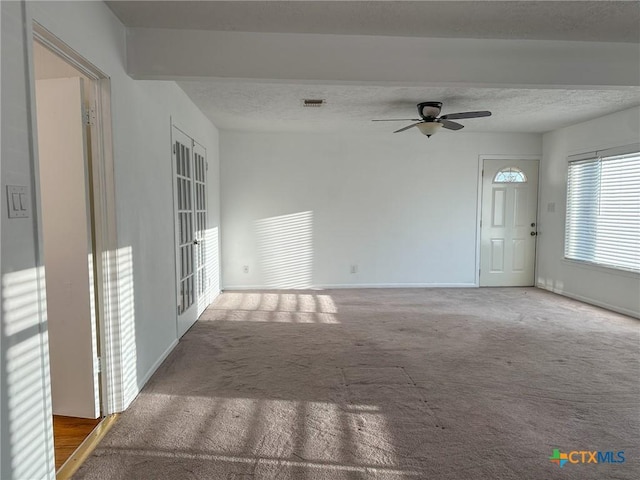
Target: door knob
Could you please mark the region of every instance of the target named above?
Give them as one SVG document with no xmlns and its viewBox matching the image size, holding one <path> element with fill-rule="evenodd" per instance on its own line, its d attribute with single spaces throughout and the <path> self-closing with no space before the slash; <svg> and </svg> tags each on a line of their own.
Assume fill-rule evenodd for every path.
<svg viewBox="0 0 640 480">
<path fill-rule="evenodd" d="M 531 224 L 531 227 L 535 227 L 536 225 L 533 221 Z"/>
<path fill-rule="evenodd" d="M 533 231 L 529 234 L 532 236 L 536 236 L 537 234 L 538 233 Z"/>
<path fill-rule="evenodd" d="M 197 239 L 194 239 L 193 242 L 194 245 L 198 245 L 199 243 Z"/>
</svg>

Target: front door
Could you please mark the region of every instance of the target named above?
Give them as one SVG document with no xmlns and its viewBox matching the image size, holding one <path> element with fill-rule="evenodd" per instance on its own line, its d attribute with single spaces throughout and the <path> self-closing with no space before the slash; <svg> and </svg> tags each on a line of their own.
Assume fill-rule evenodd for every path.
<svg viewBox="0 0 640 480">
<path fill-rule="evenodd" d="M 535 254 L 537 230 L 537 217 L 538 160 L 500 160 L 486 159 L 483 164 L 480 266 L 480 286 L 534 286 Z"/>
</svg>

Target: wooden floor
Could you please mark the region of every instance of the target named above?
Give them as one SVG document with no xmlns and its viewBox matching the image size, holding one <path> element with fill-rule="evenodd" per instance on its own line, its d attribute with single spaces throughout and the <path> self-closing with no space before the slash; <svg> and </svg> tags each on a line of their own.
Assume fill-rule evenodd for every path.
<svg viewBox="0 0 640 480">
<path fill-rule="evenodd" d="M 55 456 L 56 472 L 100 422 L 103 419 L 88 419 L 53 415 Z"/>
</svg>

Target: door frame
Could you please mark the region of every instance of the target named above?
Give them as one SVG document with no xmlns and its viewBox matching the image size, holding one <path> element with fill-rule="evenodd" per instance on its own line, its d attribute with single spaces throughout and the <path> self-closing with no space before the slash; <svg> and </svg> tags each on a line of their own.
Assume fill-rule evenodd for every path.
<svg viewBox="0 0 640 480">
<path fill-rule="evenodd" d="M 513 161 L 527 160 L 538 161 L 540 166 L 541 154 L 536 155 L 520 154 L 516 155 L 502 154 L 483 154 L 478 156 L 477 173 L 477 199 L 476 222 L 476 244 L 475 263 L 474 286 L 480 288 L 480 273 L 481 251 L 481 230 L 482 208 L 483 182 L 483 168 L 485 160 L 515 160 Z M 536 208 L 536 225 L 538 225 L 539 215 L 539 209 L 540 181 L 538 181 L 538 205 Z M 535 279 L 537 271 L 537 237 L 534 262 L 534 286 L 536 283 Z"/>
<path fill-rule="evenodd" d="M 94 288 L 99 365 L 100 415 L 106 416 L 123 410 L 125 401 L 119 373 L 122 368 L 119 348 L 120 338 L 118 251 L 116 224 L 116 203 L 112 127 L 110 78 L 103 72 L 40 24 L 34 20 L 27 27 L 27 46 L 30 98 L 35 99 L 35 79 L 33 42 L 39 43 L 90 79 L 95 111 L 91 142 L 91 160 L 87 166 L 87 188 L 91 195 L 87 199 L 93 243 L 94 266 Z M 30 105 L 30 126 L 32 134 L 31 146 L 34 160 L 34 191 L 35 201 L 33 210 L 36 221 L 38 252 L 38 266 L 43 267 L 43 241 L 41 200 L 39 174 L 40 176 L 37 130 L 37 108 L 33 99 Z M 41 298 L 45 298 L 44 286 L 39 284 Z M 46 318 L 46 304 L 42 302 L 42 316 Z M 45 325 L 42 332 L 46 333 Z"/>
</svg>

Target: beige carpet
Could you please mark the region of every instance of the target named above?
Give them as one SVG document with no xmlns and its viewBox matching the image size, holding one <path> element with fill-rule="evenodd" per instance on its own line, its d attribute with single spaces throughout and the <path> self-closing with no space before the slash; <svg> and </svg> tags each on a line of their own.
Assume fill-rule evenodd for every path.
<svg viewBox="0 0 640 480">
<path fill-rule="evenodd" d="M 640 321 L 531 288 L 515 289 L 415 289 L 234 292 L 223 293 L 188 333 L 74 478 L 85 479 L 339 480 L 344 479 L 640 479 Z M 553 451 L 624 451 L 625 463 L 567 463 L 561 468 L 549 460 Z"/>
</svg>

